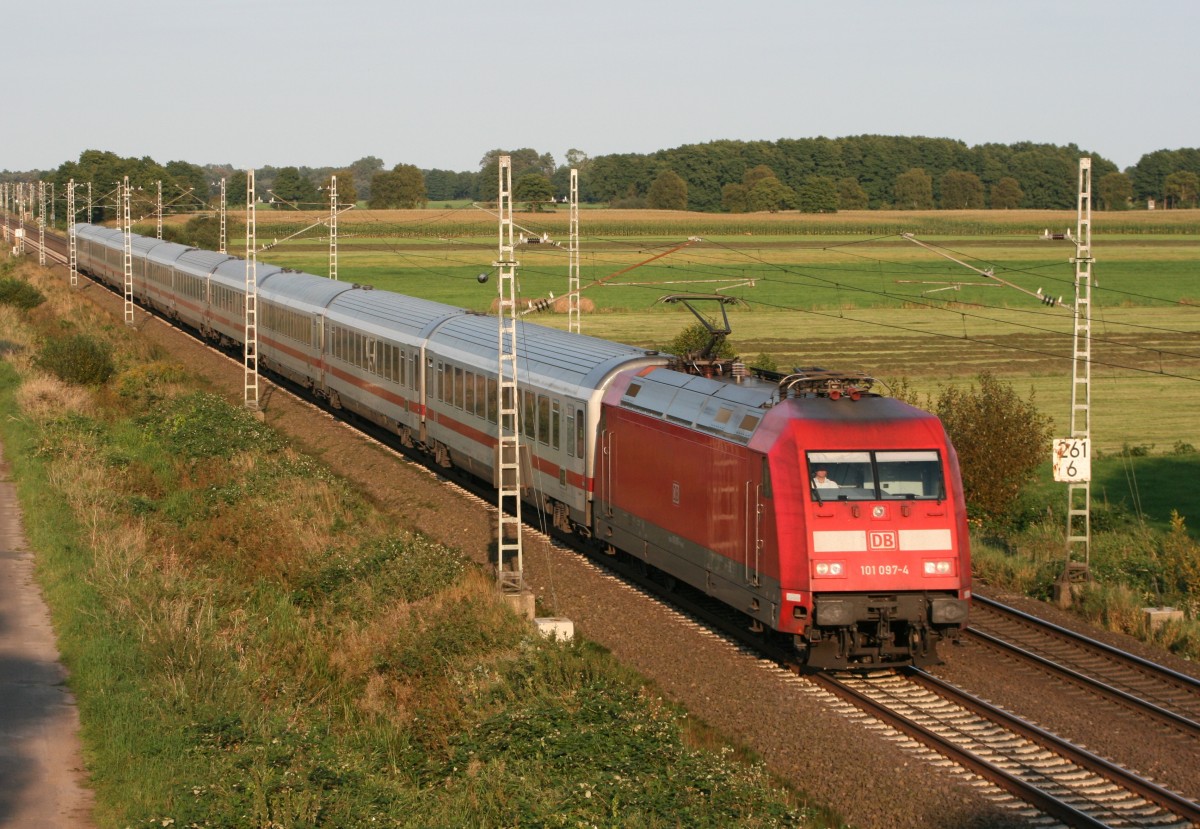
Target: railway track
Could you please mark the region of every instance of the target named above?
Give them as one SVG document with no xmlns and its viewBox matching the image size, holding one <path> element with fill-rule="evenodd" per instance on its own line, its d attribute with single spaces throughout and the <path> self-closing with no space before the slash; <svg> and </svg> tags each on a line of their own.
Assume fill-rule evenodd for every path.
<svg viewBox="0 0 1200 829">
<path fill-rule="evenodd" d="M 1200 738 L 1200 681 L 1002 604 L 994 600 L 975 595 L 967 635 L 997 650 L 1034 663 L 1040 668 L 1082 686 L 1090 692 L 1115 701 L 1136 712 L 1168 725 L 1194 739 Z"/>
<path fill-rule="evenodd" d="M 901 672 L 881 672 L 865 675 L 820 675 L 815 680 L 836 695 L 973 772 L 1068 827 L 1186 827 L 1200 825 L 1200 806 L 1147 780 L 919 670 L 909 669 Z"/>
<path fill-rule="evenodd" d="M 1193 803 L 1068 744 L 1028 723 L 1022 723 L 995 709 L 990 714 L 979 713 L 990 706 L 921 673 L 882 672 L 878 675 L 812 678 L 778 668 L 788 660 L 786 649 L 772 654 L 763 649 L 763 639 L 726 619 L 713 622 L 703 611 L 698 614 L 716 634 L 760 657 L 768 655 L 773 666 L 809 693 L 828 693 L 850 702 L 874 722 L 884 722 L 989 781 L 1017 800 L 1032 804 L 1022 814 L 1034 813 L 1030 823 L 1059 823 L 1072 826 L 1134 826 L 1179 827 L 1200 824 L 1200 811 Z M 651 579 L 642 581 L 635 589 L 647 588 L 659 596 L 672 591 Z M 475 494 L 482 507 L 494 509 L 494 504 Z M 440 479 L 446 479 L 439 470 L 434 473 Z"/>
</svg>

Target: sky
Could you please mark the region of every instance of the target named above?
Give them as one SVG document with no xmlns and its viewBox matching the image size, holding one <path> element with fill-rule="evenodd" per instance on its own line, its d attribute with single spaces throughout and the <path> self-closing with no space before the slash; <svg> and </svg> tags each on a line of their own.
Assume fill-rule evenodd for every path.
<svg viewBox="0 0 1200 829">
<path fill-rule="evenodd" d="M 0 170 L 54 169 L 89 148 L 153 159 L 240 167 L 344 166 L 366 155 L 427 169 L 476 170 L 488 150 L 530 147 L 563 163 L 568 148 L 589 154 L 639 153 L 723 139 L 756 140 L 873 134 L 944 137 L 975 144 L 1028 141 L 1077 146 L 1126 168 L 1153 150 L 1200 146 L 1200 64 L 1194 50 L 1200 15 L 1198 0 L 1003 0 L 825 0 L 748 0 L 690 3 L 629 0 L 487 3 L 470 0 L 201 0 L 47 0 L 9 5 L 3 16 L 5 66 L 17 71 L 0 128 Z"/>
</svg>

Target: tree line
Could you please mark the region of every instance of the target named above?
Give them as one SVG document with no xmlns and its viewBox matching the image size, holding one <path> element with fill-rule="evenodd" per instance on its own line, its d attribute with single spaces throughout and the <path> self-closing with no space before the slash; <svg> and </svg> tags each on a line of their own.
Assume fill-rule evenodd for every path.
<svg viewBox="0 0 1200 829">
<path fill-rule="evenodd" d="M 431 203 L 467 200 L 490 202 L 496 199 L 499 156 L 511 156 L 514 198 L 536 209 L 549 202 L 567 199 L 571 168 L 578 169 L 580 201 L 619 207 L 725 212 L 797 210 L 810 213 L 879 209 L 1072 209 L 1077 202 L 1078 158 L 1087 154 L 1076 146 L 1031 143 L 969 145 L 954 139 L 867 135 L 839 138 L 782 139 L 777 141 L 714 141 L 643 154 L 612 154 L 593 157 L 572 147 L 559 166 L 551 154 L 528 148 L 487 151 L 474 171 L 429 170 L 402 163 L 388 169 L 380 158 L 369 155 L 343 167 L 265 167 L 255 170 L 256 195 L 263 204 L 279 209 L 320 209 L 329 204 L 330 181 L 336 176 L 339 205 L 363 202 L 370 208 L 419 207 Z M 198 165 L 179 160 L 161 164 L 148 157 L 127 159 L 107 151 L 87 150 L 52 172 L 0 173 L 0 180 L 48 180 L 55 184 L 60 201 L 68 180 L 93 183 L 94 221 L 112 215 L 115 183 L 128 174 L 136 199 L 135 216 L 152 212 L 157 182 L 162 182 L 171 213 L 210 205 L 225 178 L 229 205 L 245 203 L 246 173 L 227 164 Z M 1098 209 L 1195 207 L 1200 196 L 1200 148 L 1148 152 L 1123 172 L 1103 156 L 1092 155 L 1093 196 Z"/>
</svg>

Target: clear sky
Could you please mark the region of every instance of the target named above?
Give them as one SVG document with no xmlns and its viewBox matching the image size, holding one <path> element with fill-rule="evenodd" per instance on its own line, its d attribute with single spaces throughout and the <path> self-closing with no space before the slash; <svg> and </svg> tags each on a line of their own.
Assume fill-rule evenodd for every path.
<svg viewBox="0 0 1200 829">
<path fill-rule="evenodd" d="M 1076 145 L 1126 168 L 1154 149 L 1200 146 L 1199 0 L 907 0 L 745 0 L 696 3 L 623 0 L 493 3 L 470 0 L 189 0 L 47 0 L 9 4 L 0 16 L 4 61 L 10 82 L 0 133 L 0 170 L 51 169 L 89 149 L 201 164 L 341 166 L 367 155 L 428 169 L 475 170 L 488 149 L 531 147 L 562 162 L 569 147 L 590 155 L 643 152 L 720 139 L 765 140 L 872 133 L 955 138 L 970 144 L 1030 141 Z"/>
</svg>

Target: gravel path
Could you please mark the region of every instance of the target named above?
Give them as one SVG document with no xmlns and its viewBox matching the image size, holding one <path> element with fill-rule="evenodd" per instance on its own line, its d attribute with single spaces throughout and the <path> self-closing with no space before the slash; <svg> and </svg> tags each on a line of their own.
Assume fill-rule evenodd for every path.
<svg viewBox="0 0 1200 829">
<path fill-rule="evenodd" d="M 34 557 L 24 536 L 19 503 L 0 445 L 0 825 L 33 829 L 55 829 L 90 826 L 91 794 L 84 786 L 78 714 L 72 694 L 65 686 L 67 673 L 60 661 L 49 613 L 34 575 Z"/>
</svg>

